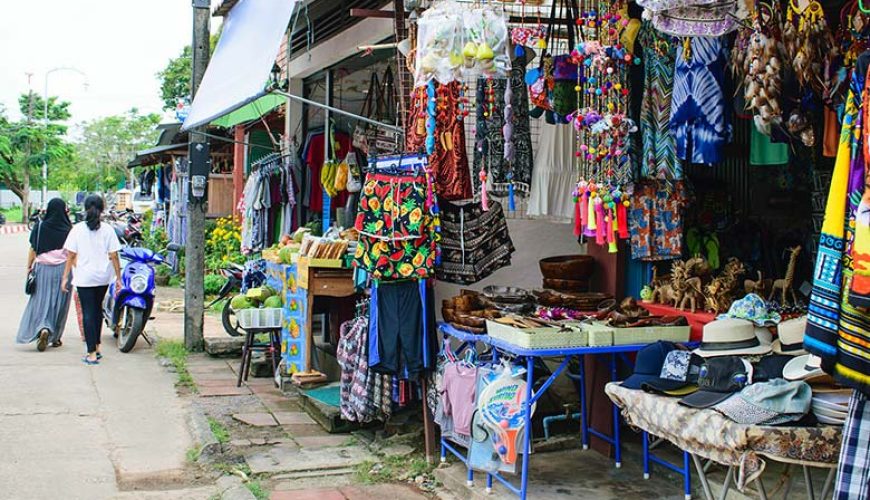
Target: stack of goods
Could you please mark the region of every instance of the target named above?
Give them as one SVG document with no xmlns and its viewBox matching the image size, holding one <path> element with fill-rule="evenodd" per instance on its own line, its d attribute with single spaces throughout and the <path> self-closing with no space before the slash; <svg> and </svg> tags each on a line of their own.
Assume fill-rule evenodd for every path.
<svg viewBox="0 0 870 500">
<path fill-rule="evenodd" d="M 232 298 L 229 305 L 236 316 L 242 328 L 280 328 L 283 323 L 283 300 L 277 291 L 268 286 L 250 288 L 244 293 Z"/>
<path fill-rule="evenodd" d="M 349 241 L 342 239 L 332 239 L 326 236 L 322 237 L 309 236 L 305 236 L 299 249 L 300 256 L 312 259 L 335 260 L 341 259 L 347 251 L 349 246 Z"/>
<path fill-rule="evenodd" d="M 565 293 L 588 292 L 590 287 L 590 280 L 595 268 L 594 258 L 587 255 L 571 255 L 565 256 L 548 257 L 539 261 L 540 270 L 543 276 L 543 288 Z"/>
<path fill-rule="evenodd" d="M 462 290 L 460 295 L 449 299 L 445 299 L 442 303 L 442 317 L 445 321 L 458 329 L 480 334 L 486 333 L 486 319 L 492 319 L 501 317 L 501 312 L 493 308 L 487 308 L 478 292 L 474 292 L 470 290 Z"/>
<path fill-rule="evenodd" d="M 803 344 L 806 316 L 781 322 L 776 327 L 778 338 L 772 342 L 768 330 L 746 319 L 725 318 L 706 324 L 700 348 L 690 352 L 670 343 L 653 344 L 639 353 L 634 375 L 624 382 L 622 386 L 670 396 L 680 396 L 683 405 L 698 409 L 713 409 L 738 423 L 750 425 L 789 425 L 812 426 L 818 423 L 842 425 L 846 415 L 846 405 L 851 391 L 836 386 L 832 378 L 820 370 L 821 359 L 806 353 Z"/>
<path fill-rule="evenodd" d="M 569 293 L 564 293 L 551 290 L 537 290 L 533 292 L 539 305 L 545 308 L 564 308 L 576 311 L 589 312 L 595 312 L 601 310 L 603 304 L 612 302 L 612 296 L 602 293 L 597 292 Z"/>
<path fill-rule="evenodd" d="M 268 261 L 281 264 L 291 264 L 299 253 L 304 237 L 312 232 L 310 229 L 305 227 L 301 227 L 289 235 L 283 235 L 278 243 L 262 251 L 263 258 Z"/>
</svg>

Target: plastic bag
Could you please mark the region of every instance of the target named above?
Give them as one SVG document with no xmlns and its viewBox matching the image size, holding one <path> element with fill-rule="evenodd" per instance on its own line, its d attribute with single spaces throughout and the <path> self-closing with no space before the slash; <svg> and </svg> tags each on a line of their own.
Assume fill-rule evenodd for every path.
<svg viewBox="0 0 870 500">
<path fill-rule="evenodd" d="M 463 62 L 460 47 L 462 24 L 461 14 L 464 9 L 454 2 L 445 2 L 429 9 L 422 14 L 417 22 L 418 26 L 415 71 L 415 86 L 424 85 L 433 78 L 440 83 L 448 83 L 459 78 L 459 72 Z"/>
<path fill-rule="evenodd" d="M 506 18 L 502 12 L 489 7 L 468 9 L 463 17 L 463 31 L 464 39 L 462 54 L 467 77 L 471 69 L 479 71 L 484 77 L 505 78 L 509 76 L 511 67 L 509 49 L 509 43 L 510 37 Z"/>
</svg>

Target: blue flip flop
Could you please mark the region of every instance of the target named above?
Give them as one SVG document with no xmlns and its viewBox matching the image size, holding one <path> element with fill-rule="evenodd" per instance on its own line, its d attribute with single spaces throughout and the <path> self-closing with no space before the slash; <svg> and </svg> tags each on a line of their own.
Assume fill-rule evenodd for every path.
<svg viewBox="0 0 870 500">
<path fill-rule="evenodd" d="M 97 365 L 99 364 L 99 360 L 90 360 L 86 357 L 84 357 L 83 356 L 82 361 L 84 364 L 94 366 L 92 365 Z"/>
</svg>

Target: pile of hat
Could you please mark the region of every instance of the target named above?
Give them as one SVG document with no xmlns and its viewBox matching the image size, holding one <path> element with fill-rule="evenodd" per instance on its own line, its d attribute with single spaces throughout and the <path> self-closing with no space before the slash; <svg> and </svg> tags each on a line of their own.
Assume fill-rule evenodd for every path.
<svg viewBox="0 0 870 500">
<path fill-rule="evenodd" d="M 723 318 L 705 325 L 702 342 L 697 350 L 689 351 L 676 344 L 663 341 L 648 345 L 638 353 L 634 374 L 622 382 L 624 387 L 671 396 L 681 397 L 680 404 L 695 408 L 716 410 L 737 423 L 757 425 L 814 425 L 818 423 L 843 425 L 850 391 L 835 386 L 832 379 L 821 371 L 819 358 L 807 354 L 803 347 L 803 336 L 806 324 L 806 317 L 779 322 L 777 329 L 778 339 L 774 340 L 769 330 L 745 319 Z"/>
</svg>

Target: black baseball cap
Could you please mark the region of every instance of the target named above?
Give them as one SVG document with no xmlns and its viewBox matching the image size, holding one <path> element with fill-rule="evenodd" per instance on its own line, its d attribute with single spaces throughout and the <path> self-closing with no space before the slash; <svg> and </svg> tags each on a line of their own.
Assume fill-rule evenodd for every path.
<svg viewBox="0 0 870 500">
<path fill-rule="evenodd" d="M 658 378 L 648 380 L 641 385 L 645 391 L 674 396 L 683 396 L 697 390 L 697 385 L 701 367 L 705 359 L 689 351 L 677 349 L 667 353 Z"/>
<path fill-rule="evenodd" d="M 627 378 L 622 383 L 623 387 L 631 389 L 641 389 L 643 384 L 651 380 L 658 379 L 660 374 L 666 357 L 668 353 L 677 349 L 676 343 L 665 341 L 658 341 L 642 348 L 637 355 L 633 374 Z"/>
<path fill-rule="evenodd" d="M 698 391 L 681 399 L 678 403 L 695 408 L 707 408 L 717 404 L 727 399 L 752 382 L 753 368 L 749 362 L 738 356 L 721 356 L 723 357 L 707 358 L 700 369 L 698 381 Z"/>
<path fill-rule="evenodd" d="M 758 362 L 754 363 L 753 383 L 760 382 L 764 382 L 775 379 L 783 378 L 783 371 L 786 364 L 794 358 L 794 356 L 786 355 L 772 354 L 761 358 Z"/>
</svg>

